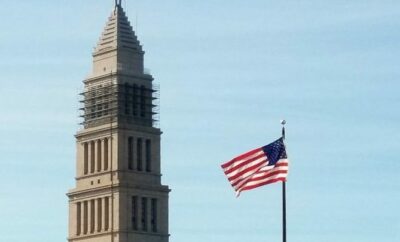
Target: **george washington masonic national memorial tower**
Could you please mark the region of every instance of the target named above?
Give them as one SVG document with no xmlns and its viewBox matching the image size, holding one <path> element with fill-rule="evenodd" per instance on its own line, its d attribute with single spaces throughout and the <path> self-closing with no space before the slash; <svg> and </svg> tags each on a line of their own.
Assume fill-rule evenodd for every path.
<svg viewBox="0 0 400 242">
<path fill-rule="evenodd" d="M 143 62 L 144 52 L 119 1 L 115 5 L 93 53 L 93 65 L 91 73 L 84 81 L 84 89 L 81 96 L 82 129 L 76 133 L 76 186 L 67 193 L 69 200 L 69 223 L 68 242 L 169 242 L 168 224 L 168 201 L 169 187 L 161 184 L 160 157 L 160 129 L 156 127 L 156 118 L 158 90 L 153 84 L 153 77 L 144 71 Z"/>
</svg>

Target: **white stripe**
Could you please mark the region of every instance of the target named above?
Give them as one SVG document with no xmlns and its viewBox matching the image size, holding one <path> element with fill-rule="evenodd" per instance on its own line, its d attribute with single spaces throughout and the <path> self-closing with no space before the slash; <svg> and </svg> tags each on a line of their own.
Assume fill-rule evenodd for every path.
<svg viewBox="0 0 400 242">
<path fill-rule="evenodd" d="M 247 187 L 255 185 L 266 182 L 266 181 L 273 180 L 279 178 L 283 178 L 287 177 L 287 174 L 283 173 L 279 173 L 281 174 L 277 174 L 273 176 L 268 177 L 264 179 L 255 181 L 250 181 L 244 185 L 241 189 Z"/>
<path fill-rule="evenodd" d="M 265 168 L 260 169 L 260 171 L 253 175 L 252 178 L 256 178 L 261 177 L 274 172 L 277 171 L 288 171 L 288 166 L 279 166 L 281 167 L 276 167 L 272 169 L 268 170 L 262 170 Z"/>
<path fill-rule="evenodd" d="M 270 180 L 273 180 L 279 178 L 286 178 L 287 176 L 287 174 L 278 174 L 264 179 L 263 180 L 253 181 L 251 181 L 247 183 L 243 186 L 238 189 L 237 191 L 239 192 L 246 188 L 247 187 L 248 187 L 260 184 L 266 182 Z"/>
<path fill-rule="evenodd" d="M 234 176 L 244 170 L 248 168 L 261 162 L 264 162 L 263 166 L 264 165 L 268 164 L 264 161 L 267 161 L 267 157 L 265 156 L 263 156 L 241 167 L 237 168 L 237 169 L 230 172 L 231 173 L 226 173 L 226 175 L 228 178 Z M 257 167 L 259 167 L 258 165 Z"/>
<path fill-rule="evenodd" d="M 264 166 L 259 167 L 256 171 L 255 169 L 254 173 L 248 176 L 237 184 L 235 185 L 233 185 L 235 180 L 235 182 L 239 180 L 240 179 L 236 179 L 232 182 L 231 183 L 232 185 L 235 189 L 236 190 L 240 187 L 247 183 L 247 181 L 252 179 L 252 178 L 258 174 L 259 174 L 260 170 L 264 170 L 266 168 L 269 170 L 275 168 L 272 166 Z M 267 172 L 265 171 L 262 173 L 264 174 Z"/>
<path fill-rule="evenodd" d="M 267 170 L 272 169 L 276 166 L 283 163 L 287 163 L 286 167 L 287 165 L 288 167 L 289 163 L 288 159 L 281 159 L 277 161 L 275 165 L 271 165 L 264 168 L 261 168 L 263 169 L 259 171 Z"/>
<path fill-rule="evenodd" d="M 264 153 L 261 149 L 260 151 L 253 154 L 249 156 L 247 156 L 244 158 L 236 161 L 229 166 L 225 168 L 223 168 L 224 172 L 226 172 L 228 170 L 232 169 L 232 168 L 241 164 L 248 161 L 249 160 Z"/>
<path fill-rule="evenodd" d="M 265 163 L 261 163 L 253 169 L 243 174 L 235 179 L 229 182 L 232 184 L 232 185 L 239 180 L 244 179 L 250 177 L 259 171 L 260 169 L 261 168 L 267 164 Z"/>
<path fill-rule="evenodd" d="M 251 185 L 252 181 L 251 180 L 255 178 L 257 178 L 265 176 L 276 171 L 288 171 L 288 165 L 284 165 L 286 166 L 277 166 L 279 167 L 271 166 L 265 166 L 260 169 L 254 174 L 250 176 L 246 179 L 234 186 L 235 190 L 242 189 L 242 186 L 246 187 L 250 182 Z M 256 182 L 262 182 L 271 179 L 275 179 L 274 177 L 278 175 L 275 175 L 261 180 L 259 181 L 253 181 L 253 183 Z M 288 163 L 288 160 L 286 159 L 281 159 L 275 164 Z M 287 172 L 286 174 L 282 174 L 284 175 L 287 176 Z M 281 174 L 277 174 L 280 175 L 282 175 Z"/>
</svg>

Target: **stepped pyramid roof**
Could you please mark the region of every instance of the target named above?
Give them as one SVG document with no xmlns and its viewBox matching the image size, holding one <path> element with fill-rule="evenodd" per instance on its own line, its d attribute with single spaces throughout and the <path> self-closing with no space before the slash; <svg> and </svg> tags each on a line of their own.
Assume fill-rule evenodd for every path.
<svg viewBox="0 0 400 242">
<path fill-rule="evenodd" d="M 119 3 L 112 12 L 108 20 L 100 38 L 94 50 L 94 55 L 109 51 L 118 49 L 122 48 L 129 49 L 134 51 L 143 52 L 141 46 L 123 9 Z"/>
</svg>

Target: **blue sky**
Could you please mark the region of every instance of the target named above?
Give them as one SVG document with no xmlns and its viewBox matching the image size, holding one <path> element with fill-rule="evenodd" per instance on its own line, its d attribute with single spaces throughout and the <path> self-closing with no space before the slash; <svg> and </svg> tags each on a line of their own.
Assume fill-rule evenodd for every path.
<svg viewBox="0 0 400 242">
<path fill-rule="evenodd" d="M 163 183 L 170 185 L 170 242 L 199 241 L 240 242 L 281 241 L 281 209 L 280 184 L 275 184 L 244 193 L 238 200 L 218 166 L 239 154 L 275 140 L 280 134 L 279 119 L 287 119 L 287 146 L 291 164 L 287 187 L 288 241 L 305 242 L 385 242 L 400 241 L 400 178 L 399 174 L 400 122 L 400 68 L 400 1 L 238 1 L 131 0 L 123 4 L 146 52 L 145 64 L 161 87 L 161 111 Z M 113 1 L 42 0 L 38 1 L 4 1 L 1 8 L 0 35 L 0 67 L 2 71 L 0 91 L 0 165 L 0 235 L 3 241 L 20 242 L 66 241 L 67 233 L 67 189 L 74 187 L 75 157 L 74 134 L 79 127 L 77 123 L 78 92 L 91 67 L 91 54 L 112 8 Z"/>
</svg>

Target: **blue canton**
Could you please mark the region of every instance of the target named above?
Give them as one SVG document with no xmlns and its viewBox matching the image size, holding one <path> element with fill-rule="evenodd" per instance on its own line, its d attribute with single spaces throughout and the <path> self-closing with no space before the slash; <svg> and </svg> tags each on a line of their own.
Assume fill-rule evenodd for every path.
<svg viewBox="0 0 400 242">
<path fill-rule="evenodd" d="M 281 159 L 286 159 L 287 157 L 285 148 L 283 140 L 283 138 L 281 138 L 267 145 L 262 147 L 262 149 L 268 158 L 268 165 L 274 165 Z"/>
</svg>

